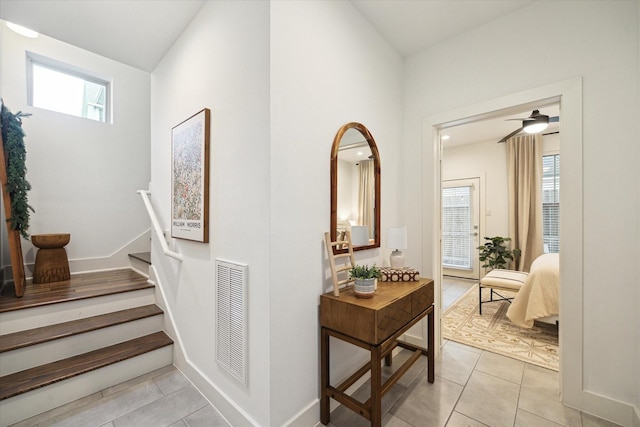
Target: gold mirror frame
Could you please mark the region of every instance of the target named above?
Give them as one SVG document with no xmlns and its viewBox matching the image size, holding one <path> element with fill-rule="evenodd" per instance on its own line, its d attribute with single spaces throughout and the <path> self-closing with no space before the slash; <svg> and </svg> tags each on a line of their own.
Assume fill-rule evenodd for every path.
<svg viewBox="0 0 640 427">
<path fill-rule="evenodd" d="M 330 233 L 331 241 L 337 241 L 338 180 L 338 154 L 342 137 L 350 129 L 354 129 L 361 133 L 366 140 L 371 151 L 374 163 L 374 175 L 375 179 L 374 188 L 375 196 L 374 205 L 374 241 L 371 245 L 357 246 L 353 246 L 353 251 L 363 250 L 380 247 L 380 199 L 381 177 L 380 158 L 376 143 L 368 129 L 360 123 L 354 122 L 350 122 L 341 127 L 337 133 L 334 139 L 331 152 L 330 171 L 331 179 L 331 202 Z M 334 248 L 335 253 L 343 252 L 347 250 L 338 250 Z"/>
</svg>

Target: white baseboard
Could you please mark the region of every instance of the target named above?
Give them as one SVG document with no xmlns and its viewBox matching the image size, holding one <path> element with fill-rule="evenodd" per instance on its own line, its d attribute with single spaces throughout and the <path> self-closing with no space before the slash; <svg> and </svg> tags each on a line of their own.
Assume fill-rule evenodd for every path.
<svg viewBox="0 0 640 427">
<path fill-rule="evenodd" d="M 240 407 L 229 397 L 206 375 L 191 361 L 185 349 L 179 332 L 176 327 L 173 314 L 167 303 L 161 282 L 160 282 L 153 265 L 150 268 L 150 282 L 156 283 L 156 290 L 157 304 L 164 310 L 165 327 L 165 331 L 174 341 L 174 364 L 192 383 L 232 426 L 245 427 L 252 427 L 260 425 L 254 420 Z"/>
<path fill-rule="evenodd" d="M 146 252 L 150 251 L 150 230 L 147 230 L 139 235 L 111 254 L 103 257 L 88 258 L 80 259 L 69 259 L 69 266 L 71 274 L 79 273 L 127 268 L 131 266 L 128 254 L 139 252 Z M 25 275 L 31 279 L 34 266 L 33 262 L 25 265 Z"/>
<path fill-rule="evenodd" d="M 583 412 L 614 423 L 624 427 L 640 427 L 639 409 L 628 403 L 619 401 L 587 390 L 583 390 L 579 395 L 579 402 L 565 402 L 565 404 Z"/>
<path fill-rule="evenodd" d="M 285 427 L 303 427 L 316 426 L 321 425 L 319 421 L 320 407 L 320 399 L 315 399 L 297 414 L 289 420 L 282 425 Z"/>
</svg>

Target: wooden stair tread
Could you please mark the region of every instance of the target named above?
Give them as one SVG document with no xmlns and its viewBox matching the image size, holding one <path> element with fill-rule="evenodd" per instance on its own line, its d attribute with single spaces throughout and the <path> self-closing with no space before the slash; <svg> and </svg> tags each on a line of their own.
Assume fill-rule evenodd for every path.
<svg viewBox="0 0 640 427">
<path fill-rule="evenodd" d="M 0 377 L 0 401 L 24 393 L 98 369 L 172 344 L 174 343 L 163 331 L 152 334 L 69 358 L 36 367 L 30 369 Z"/>
<path fill-rule="evenodd" d="M 163 314 L 163 311 L 157 306 L 153 304 L 90 317 L 61 323 L 3 335 L 0 341 L 0 353 L 46 342 L 91 331 L 121 324 L 157 315 Z"/>
<path fill-rule="evenodd" d="M 153 284 L 149 283 L 147 278 L 131 269 L 121 269 L 108 271 L 87 273 L 72 275 L 70 279 L 65 281 L 39 284 L 28 283 L 24 291 L 24 296 L 20 298 L 4 295 L 0 297 L 0 313 L 51 304 L 96 297 L 144 289 L 153 288 Z"/>
</svg>

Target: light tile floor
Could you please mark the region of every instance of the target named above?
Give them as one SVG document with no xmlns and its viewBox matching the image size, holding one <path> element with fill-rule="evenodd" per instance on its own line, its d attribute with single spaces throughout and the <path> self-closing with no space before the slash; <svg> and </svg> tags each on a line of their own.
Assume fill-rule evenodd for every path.
<svg viewBox="0 0 640 427">
<path fill-rule="evenodd" d="M 390 427 L 504 427 L 613 427 L 613 424 L 565 406 L 560 402 L 557 372 L 449 341 L 444 344 L 440 357 L 436 361 L 436 381 L 432 384 L 428 383 L 425 373 L 426 357 L 420 358 L 383 398 L 383 426 Z M 95 394 L 20 423 L 14 426 L 107 427 L 230 427 L 228 423 L 175 367 L 169 366 Z M 351 427 L 368 426 L 366 420 L 344 407 L 338 407 L 331 414 L 331 427 Z M 448 278 L 443 282 L 443 306 L 447 307 L 463 294 L 475 282 Z M 402 350 L 395 356 L 393 366 L 383 368 L 383 376 L 388 377 L 408 356 L 409 352 Z M 370 385 L 368 381 L 352 395 L 361 401 L 368 399 Z"/>
<path fill-rule="evenodd" d="M 81 399 L 16 424 L 12 427 L 36 426 L 41 427 L 49 426 L 66 427 L 216 427 L 230 427 L 229 423 L 219 414 L 181 372 L 173 366 L 168 366 Z"/>
</svg>

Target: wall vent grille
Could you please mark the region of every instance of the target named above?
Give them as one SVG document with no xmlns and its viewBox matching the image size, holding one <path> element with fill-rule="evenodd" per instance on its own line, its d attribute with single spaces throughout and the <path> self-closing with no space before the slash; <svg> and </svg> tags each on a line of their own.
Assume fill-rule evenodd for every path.
<svg viewBox="0 0 640 427">
<path fill-rule="evenodd" d="M 216 361 L 235 378 L 246 386 L 247 382 L 247 293 L 247 265 L 228 262 L 217 259 L 215 264 L 216 274 L 216 317 L 217 321 L 216 352 Z"/>
</svg>

